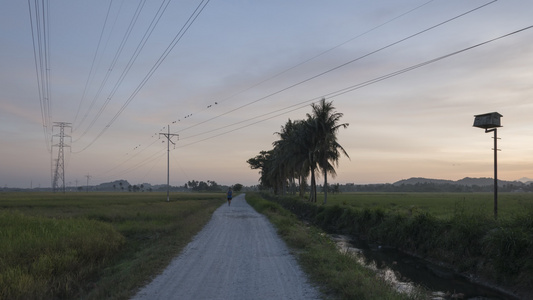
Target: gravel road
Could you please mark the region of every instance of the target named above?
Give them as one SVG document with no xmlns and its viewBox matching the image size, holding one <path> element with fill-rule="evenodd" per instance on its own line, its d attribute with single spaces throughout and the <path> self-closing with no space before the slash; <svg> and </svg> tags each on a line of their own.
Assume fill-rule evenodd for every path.
<svg viewBox="0 0 533 300">
<path fill-rule="evenodd" d="M 149 284 L 140 290 L 133 299 L 235 299 L 320 299 L 319 291 L 307 282 L 306 277 L 284 243 L 277 235 L 275 230 L 269 221 L 246 203 L 242 194 L 233 199 L 231 206 L 226 204 L 217 209 L 208 223 L 170 264 L 166 269 Z"/>
</svg>

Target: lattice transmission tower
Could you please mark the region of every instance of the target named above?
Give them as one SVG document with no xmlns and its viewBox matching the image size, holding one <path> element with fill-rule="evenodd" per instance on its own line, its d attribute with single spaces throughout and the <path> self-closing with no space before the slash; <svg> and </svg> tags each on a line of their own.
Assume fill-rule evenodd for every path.
<svg viewBox="0 0 533 300">
<path fill-rule="evenodd" d="M 61 122 L 54 122 L 53 128 L 59 127 L 59 133 L 55 135 L 52 135 L 52 147 L 57 147 L 58 149 L 57 159 L 55 161 L 55 169 L 53 172 L 54 175 L 53 180 L 53 191 L 55 192 L 61 189 L 64 194 L 65 190 L 65 183 L 64 160 L 64 147 L 70 147 L 70 145 L 66 145 L 64 139 L 69 136 L 65 134 L 65 128 L 72 128 L 71 123 Z M 53 144 L 54 137 L 59 137 L 59 141 L 57 144 Z"/>
</svg>

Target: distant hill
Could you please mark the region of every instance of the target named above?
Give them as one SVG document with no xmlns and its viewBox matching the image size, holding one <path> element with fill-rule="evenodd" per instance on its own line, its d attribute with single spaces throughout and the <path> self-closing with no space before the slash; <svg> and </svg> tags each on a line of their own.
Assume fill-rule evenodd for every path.
<svg viewBox="0 0 533 300">
<path fill-rule="evenodd" d="M 455 182 L 451 180 L 435 179 L 424 178 L 418 177 L 411 177 L 413 178 L 405 179 L 401 180 L 394 183 L 393 184 L 393 185 L 398 186 L 403 184 L 404 185 L 426 184 L 430 183 L 433 184 L 455 184 Z"/>
<path fill-rule="evenodd" d="M 341 192 L 403 192 L 408 193 L 412 192 L 441 193 L 450 193 L 492 192 L 494 180 L 491 178 L 472 178 L 468 177 L 458 180 L 433 179 L 429 178 L 413 177 L 414 178 L 404 179 L 391 184 L 390 183 L 380 184 L 365 184 L 361 185 L 351 184 L 342 185 L 337 188 Z M 498 180 L 498 187 L 499 192 L 533 192 L 533 184 L 525 183 L 518 181 L 512 181 Z"/>
<path fill-rule="evenodd" d="M 466 177 L 464 178 L 459 180 L 454 183 L 469 186 L 477 185 L 478 186 L 484 186 L 493 185 L 494 183 L 494 179 L 492 178 L 485 178 L 487 177 L 481 178 L 474 178 Z M 506 181 L 498 180 L 498 185 L 513 183 L 510 181 Z"/>
<path fill-rule="evenodd" d="M 121 190 L 121 188 L 126 191 L 128 190 L 129 182 L 126 180 L 116 180 L 114 181 L 100 184 L 94 187 L 95 190 L 106 191 Z"/>
<path fill-rule="evenodd" d="M 517 180 L 518 181 L 526 184 L 533 183 L 533 179 L 525 177 L 523 177 Z"/>
<path fill-rule="evenodd" d="M 393 185 L 398 186 L 403 185 L 430 184 L 444 185 L 445 184 L 457 185 L 470 186 L 491 186 L 494 182 L 494 178 L 474 178 L 466 177 L 462 179 L 455 181 L 451 180 L 435 179 L 422 178 L 418 177 L 412 177 L 414 178 L 404 179 L 393 183 Z M 513 184 L 519 184 L 523 182 L 519 181 L 510 181 L 498 180 L 498 185 Z"/>
</svg>

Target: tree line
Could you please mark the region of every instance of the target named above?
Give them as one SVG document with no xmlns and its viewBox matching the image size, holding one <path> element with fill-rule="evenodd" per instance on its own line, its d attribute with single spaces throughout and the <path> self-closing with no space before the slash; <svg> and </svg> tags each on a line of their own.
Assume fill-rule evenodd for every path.
<svg viewBox="0 0 533 300">
<path fill-rule="evenodd" d="M 340 128 L 347 128 L 349 124 L 340 122 L 343 114 L 335 111 L 334 104 L 323 99 L 318 103 L 313 103 L 311 113 L 307 113 L 305 119 L 293 121 L 290 119 L 281 127 L 281 131 L 274 133 L 280 137 L 273 144 L 273 149 L 266 151 L 260 151 L 259 155 L 247 160 L 251 168 L 259 170 L 260 178 L 260 187 L 264 189 L 272 189 L 275 194 L 285 194 L 290 188 L 294 193 L 297 188 L 300 197 L 304 198 L 308 177 L 310 190 L 309 201 L 317 202 L 317 189 L 316 178 L 318 171 L 323 176 L 324 182 L 323 186 L 328 187 L 328 175 L 336 176 L 335 166 L 336 167 L 342 154 L 349 158 L 349 156 L 343 147 L 338 143 L 337 134 Z M 324 203 L 327 203 L 327 188 L 324 191 Z"/>
<path fill-rule="evenodd" d="M 414 184 L 402 184 L 398 185 L 394 184 L 365 184 L 359 185 L 351 184 L 339 185 L 338 190 L 340 192 L 402 192 L 407 193 L 411 192 L 440 193 L 476 193 L 480 192 L 487 193 L 493 192 L 493 185 L 467 185 L 448 183 L 416 183 Z M 499 192 L 505 193 L 506 192 L 533 192 L 533 183 L 526 184 L 519 182 L 512 182 L 514 183 L 503 184 L 499 184 Z"/>
<path fill-rule="evenodd" d="M 207 182 L 201 181 L 191 180 L 193 181 L 188 181 L 184 186 L 185 189 L 190 189 L 193 191 L 205 191 L 216 192 L 225 190 L 229 187 L 220 185 L 214 181 L 210 180 L 207 180 Z M 237 183 L 232 186 L 231 186 L 235 192 L 238 192 L 242 190 L 243 186 L 242 184 L 238 183 Z"/>
</svg>

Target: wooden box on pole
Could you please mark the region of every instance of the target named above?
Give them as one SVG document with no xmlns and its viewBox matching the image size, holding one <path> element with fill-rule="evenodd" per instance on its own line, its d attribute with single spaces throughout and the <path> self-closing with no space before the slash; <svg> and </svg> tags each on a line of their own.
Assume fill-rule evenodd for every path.
<svg viewBox="0 0 533 300">
<path fill-rule="evenodd" d="M 485 133 L 494 132 L 494 146 L 493 151 L 494 149 L 494 218 L 497 219 L 498 205 L 498 193 L 497 170 L 497 150 L 498 152 L 497 143 L 497 128 L 501 127 L 501 119 L 502 115 L 496 112 L 477 115 L 473 116 L 475 117 L 473 126 L 476 127 L 485 129 Z"/>
</svg>

